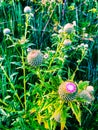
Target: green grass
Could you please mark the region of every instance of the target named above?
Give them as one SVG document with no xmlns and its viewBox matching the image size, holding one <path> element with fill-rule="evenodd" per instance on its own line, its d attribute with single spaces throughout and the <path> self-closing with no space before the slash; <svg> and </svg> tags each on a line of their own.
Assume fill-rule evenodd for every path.
<svg viewBox="0 0 98 130">
<path fill-rule="evenodd" d="M 35 129 L 33 130 L 54 130 L 58 129 L 63 130 L 67 129 L 78 130 L 92 130 L 97 129 L 98 119 L 97 113 L 98 109 L 98 87 L 98 61 L 97 59 L 98 53 L 98 2 L 95 0 L 80 0 L 66 1 L 63 4 L 62 0 L 54 1 L 54 2 L 47 0 L 43 1 L 39 0 L 12 0 L 6 1 L 2 0 L 0 3 L 0 129 L 3 130 L 20 130 L 24 129 L 29 130 Z M 58 93 L 59 85 L 64 81 L 71 81 L 77 84 L 78 88 L 78 93 L 84 90 L 88 85 L 92 85 L 94 88 L 94 94 L 95 100 L 91 104 L 87 105 L 87 101 L 78 97 L 78 96 L 73 100 L 68 102 L 61 99 Z M 49 56 L 45 59 L 44 57 L 42 65 L 33 67 L 29 65 L 27 59 L 28 52 L 27 51 L 28 48 L 41 50 L 44 56 Z M 59 29 L 64 29 L 65 24 L 74 22 L 72 21 L 76 21 L 75 30 L 70 34 L 64 33 L 66 32 L 59 33 Z M 23 11 L 25 6 L 29 5 L 32 10 L 30 14 L 25 14 Z M 5 28 L 10 28 L 11 33 L 7 35 L 2 34 Z M 71 45 L 66 46 L 64 43 L 65 39 L 70 39 Z M 59 115 L 60 113 L 60 119 L 58 123 L 54 118 Z M 46 3 L 42 3 L 46 1 Z"/>
</svg>

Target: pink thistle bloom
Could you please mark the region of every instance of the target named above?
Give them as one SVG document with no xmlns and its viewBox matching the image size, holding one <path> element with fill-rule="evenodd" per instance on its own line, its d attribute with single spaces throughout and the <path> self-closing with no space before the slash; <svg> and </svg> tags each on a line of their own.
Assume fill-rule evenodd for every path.
<svg viewBox="0 0 98 130">
<path fill-rule="evenodd" d="M 63 82 L 59 87 L 59 88 L 58 92 L 62 100 L 63 99 L 67 101 L 70 101 L 74 99 L 75 99 L 75 98 L 77 94 L 78 89 L 75 83 L 70 81 L 65 81 L 67 82 Z"/>
<path fill-rule="evenodd" d="M 76 90 L 76 85 L 74 84 L 75 83 L 70 82 L 66 83 L 66 87 L 65 85 L 67 91 L 70 93 L 74 93 Z"/>
</svg>

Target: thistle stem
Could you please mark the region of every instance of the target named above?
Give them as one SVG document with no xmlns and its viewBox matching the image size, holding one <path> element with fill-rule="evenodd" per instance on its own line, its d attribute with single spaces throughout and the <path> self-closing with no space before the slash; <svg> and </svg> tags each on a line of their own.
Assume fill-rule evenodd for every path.
<svg viewBox="0 0 98 130">
<path fill-rule="evenodd" d="M 22 58 L 23 72 L 23 78 L 24 76 L 23 80 L 24 92 L 24 101 L 25 111 L 25 113 L 27 109 L 26 98 L 26 77 L 25 64 L 24 55 L 24 51 L 22 47 Z M 25 27 L 25 40 L 27 36 L 28 23 L 28 20 L 29 16 L 30 15 L 26 14 L 26 18 Z"/>
<path fill-rule="evenodd" d="M 22 59 L 23 71 L 23 78 L 24 76 L 23 80 L 24 92 L 24 101 L 25 111 L 25 113 L 27 108 L 26 101 L 26 79 L 25 75 L 26 77 L 25 67 L 24 54 L 24 50 L 22 48 Z"/>
<path fill-rule="evenodd" d="M 78 63 L 76 68 L 71 77 L 72 82 L 73 81 L 75 77 L 76 73 L 79 69 L 79 67 L 85 56 L 85 50 L 82 50 L 82 54 L 81 58 Z"/>
<path fill-rule="evenodd" d="M 49 70 L 55 58 L 62 47 L 62 41 L 57 47 L 56 52 L 52 58 L 49 65 L 48 70 Z"/>
</svg>

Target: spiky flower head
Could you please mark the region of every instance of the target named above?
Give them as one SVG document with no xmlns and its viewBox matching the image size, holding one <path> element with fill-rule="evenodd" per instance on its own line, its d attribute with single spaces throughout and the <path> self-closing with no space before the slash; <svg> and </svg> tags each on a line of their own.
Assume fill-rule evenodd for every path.
<svg viewBox="0 0 98 130">
<path fill-rule="evenodd" d="M 9 32 L 11 32 L 9 28 L 5 28 L 3 31 L 4 35 L 7 35 L 11 33 Z"/>
<path fill-rule="evenodd" d="M 64 27 L 64 31 L 68 33 L 69 34 L 73 32 L 74 28 L 75 25 L 76 27 L 76 22 L 74 20 L 72 24 L 71 23 L 67 23 Z"/>
<path fill-rule="evenodd" d="M 64 82 L 59 86 L 59 88 L 58 92 L 61 98 L 62 99 L 67 101 L 71 101 L 71 100 L 75 99 L 77 92 L 78 91 L 77 86 L 74 82 L 68 81 Z"/>
<path fill-rule="evenodd" d="M 90 104 L 93 100 L 94 102 L 94 96 L 90 94 L 87 90 L 84 90 L 79 93 L 79 97 L 86 100 L 86 104 Z"/>
<path fill-rule="evenodd" d="M 67 46 L 71 45 L 72 41 L 69 39 L 65 39 L 64 41 L 64 45 Z"/>
<path fill-rule="evenodd" d="M 29 65 L 34 66 L 38 66 L 42 64 L 43 59 L 43 55 L 40 50 L 32 50 L 28 53 L 27 57 L 27 61 Z"/>
<path fill-rule="evenodd" d="M 27 5 L 24 9 L 24 13 L 31 13 L 31 8 L 28 6 Z"/>
</svg>

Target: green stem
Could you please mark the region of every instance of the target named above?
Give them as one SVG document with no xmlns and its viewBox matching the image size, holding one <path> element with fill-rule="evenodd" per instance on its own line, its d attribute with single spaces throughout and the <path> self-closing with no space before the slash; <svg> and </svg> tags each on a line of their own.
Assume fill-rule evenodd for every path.
<svg viewBox="0 0 98 130">
<path fill-rule="evenodd" d="M 82 50 L 82 54 L 81 59 L 80 59 L 76 68 L 71 77 L 72 82 L 73 81 L 75 77 L 76 73 L 79 69 L 79 67 L 85 56 L 85 50 Z"/>
<path fill-rule="evenodd" d="M 62 45 L 62 41 L 57 47 L 56 52 L 52 58 L 49 65 L 48 70 L 49 70 L 55 58 L 62 47 L 63 43 Z"/>
<path fill-rule="evenodd" d="M 28 26 L 28 20 L 29 16 L 30 15 L 26 14 L 26 18 L 25 27 L 25 39 L 26 39 Z"/>
<path fill-rule="evenodd" d="M 0 66 L 4 74 L 8 80 L 12 89 L 13 89 L 16 94 L 15 94 L 17 98 L 21 104 L 21 105 L 24 109 L 24 105 L 23 105 L 21 100 L 19 96 L 16 92 L 15 88 L 11 81 L 11 80 L 8 75 L 4 69 L 4 68 L 0 63 Z"/>
<path fill-rule="evenodd" d="M 25 110 L 25 112 L 27 107 L 26 104 L 26 76 L 25 67 L 24 54 L 24 50 L 22 48 L 22 59 L 23 71 L 23 78 L 24 76 L 23 80 L 24 92 L 24 100 Z"/>
<path fill-rule="evenodd" d="M 24 99 L 25 111 L 25 113 L 27 109 L 26 98 L 26 77 L 25 64 L 24 55 L 24 51 L 22 47 L 22 58 L 23 72 L 23 78 L 24 76 L 23 80 L 24 92 Z M 26 15 L 25 28 L 25 38 L 26 40 L 28 26 L 28 21 L 29 15 L 27 13 Z"/>
<path fill-rule="evenodd" d="M 10 35 L 9 34 L 8 38 L 12 43 L 14 45 L 14 40 L 12 39 Z M 16 46 L 14 46 L 17 52 L 18 52 L 19 56 L 21 56 L 21 54 Z"/>
</svg>

